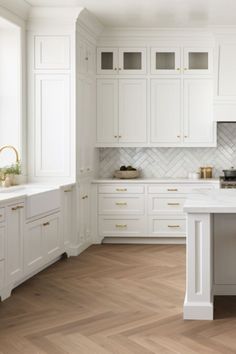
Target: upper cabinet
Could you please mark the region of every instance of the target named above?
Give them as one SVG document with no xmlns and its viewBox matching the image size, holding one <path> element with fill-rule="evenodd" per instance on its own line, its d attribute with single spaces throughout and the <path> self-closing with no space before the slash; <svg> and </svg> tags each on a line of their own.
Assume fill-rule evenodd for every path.
<svg viewBox="0 0 236 354">
<path fill-rule="evenodd" d="M 35 69 L 70 69 L 70 57 L 68 54 L 70 51 L 70 36 L 63 36 L 57 35 L 59 36 L 35 36 Z"/>
<path fill-rule="evenodd" d="M 212 49 L 208 48 L 194 47 L 192 48 L 184 48 L 184 52 L 183 54 L 184 58 L 183 63 L 184 61 L 184 74 L 212 74 L 213 70 L 213 53 Z"/>
<path fill-rule="evenodd" d="M 81 39 L 77 41 L 77 56 L 76 54 L 77 66 L 78 72 L 85 75 L 94 75 L 96 70 L 95 68 L 96 66 L 95 62 L 96 60 L 96 52 L 95 47 L 86 41 Z"/>
<path fill-rule="evenodd" d="M 213 70 L 213 53 L 211 48 L 197 47 L 188 48 L 190 47 L 181 48 L 159 47 L 157 48 L 151 48 L 151 74 L 163 74 L 167 75 L 170 74 L 178 75 L 185 74 L 183 75 L 189 74 L 193 75 L 212 74 Z"/>
<path fill-rule="evenodd" d="M 165 48 L 161 47 L 159 48 L 151 48 L 151 73 L 154 74 L 180 74 L 181 68 L 181 57 L 180 52 L 181 54 L 180 48 Z"/>
<path fill-rule="evenodd" d="M 123 144 L 143 144 L 147 143 L 146 129 L 147 123 L 147 116 L 146 112 L 147 108 L 146 99 L 146 79 L 99 79 L 97 82 L 97 144 L 113 145 L 115 146 Z"/>
<path fill-rule="evenodd" d="M 146 74 L 146 48 L 111 48 L 107 47 L 105 48 L 97 48 L 97 74 L 108 74 L 112 75 L 117 74 L 129 75 L 136 74 Z"/>
</svg>

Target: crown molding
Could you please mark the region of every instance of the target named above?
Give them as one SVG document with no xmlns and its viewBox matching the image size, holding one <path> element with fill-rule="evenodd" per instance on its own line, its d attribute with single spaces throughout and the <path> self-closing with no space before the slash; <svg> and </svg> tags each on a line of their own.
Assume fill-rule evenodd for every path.
<svg viewBox="0 0 236 354">
<path fill-rule="evenodd" d="M 85 8 L 83 8 L 83 9 L 80 13 L 77 22 L 77 29 L 78 31 L 80 27 L 90 33 L 92 36 L 97 38 L 104 30 L 104 27 L 98 19 L 90 12 Z"/>
<path fill-rule="evenodd" d="M 4 16 L 15 18 L 13 17 L 19 18 L 22 20 L 26 21 L 28 16 L 29 11 L 31 7 L 29 3 L 27 1 L 23 0 L 0 0 L 0 15 L 6 17 Z"/>
</svg>

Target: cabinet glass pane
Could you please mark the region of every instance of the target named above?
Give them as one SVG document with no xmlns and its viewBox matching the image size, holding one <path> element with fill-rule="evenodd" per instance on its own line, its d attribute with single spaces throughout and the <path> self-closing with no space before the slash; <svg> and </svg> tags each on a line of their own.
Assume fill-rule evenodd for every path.
<svg viewBox="0 0 236 354">
<path fill-rule="evenodd" d="M 113 68 L 113 52 L 102 52 L 101 55 L 101 69 L 104 70 L 112 70 Z"/>
<path fill-rule="evenodd" d="M 159 52 L 161 53 L 156 53 L 156 70 L 174 70 L 175 68 L 175 53 L 167 52 Z"/>
<path fill-rule="evenodd" d="M 140 52 L 126 52 L 122 55 L 124 55 L 123 60 L 124 58 L 124 70 L 141 70 L 142 68 L 142 53 Z"/>
<path fill-rule="evenodd" d="M 190 52 L 189 55 L 189 69 L 192 70 L 207 70 L 208 68 L 208 53 L 206 52 Z"/>
</svg>

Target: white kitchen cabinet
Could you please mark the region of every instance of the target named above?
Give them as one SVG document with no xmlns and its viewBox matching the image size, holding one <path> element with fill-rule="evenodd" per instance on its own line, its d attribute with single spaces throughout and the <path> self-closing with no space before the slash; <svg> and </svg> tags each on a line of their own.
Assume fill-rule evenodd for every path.
<svg viewBox="0 0 236 354">
<path fill-rule="evenodd" d="M 70 89 L 70 77 L 66 74 L 42 74 L 36 75 L 35 110 L 35 130 L 37 133 L 35 137 L 36 171 L 37 176 L 70 176 L 70 163 L 71 159 L 70 150 Z"/>
<path fill-rule="evenodd" d="M 43 225 L 42 218 L 26 225 L 25 233 L 24 238 L 24 274 L 28 274 L 38 269 L 46 263 L 45 250 L 45 244 L 43 232 Z"/>
<path fill-rule="evenodd" d="M 77 51 L 76 56 L 78 72 L 82 74 L 89 75 L 94 75 L 96 70 L 96 63 L 95 65 L 96 59 L 96 51 L 94 46 L 90 44 L 86 41 L 78 38 L 77 43 L 76 49 Z"/>
<path fill-rule="evenodd" d="M 144 48 L 120 48 L 119 51 L 119 74 L 135 74 L 137 75 L 146 73 L 146 49 Z"/>
<path fill-rule="evenodd" d="M 5 260 L 5 249 L 6 235 L 6 231 L 5 226 L 0 226 L 0 262 Z"/>
<path fill-rule="evenodd" d="M 181 129 L 182 131 L 181 122 L 181 79 L 152 79 L 151 82 L 151 143 L 172 143 L 179 144 L 181 141 Z"/>
<path fill-rule="evenodd" d="M 145 143 L 147 139 L 146 127 L 147 123 L 147 116 L 146 79 L 99 79 L 97 83 L 97 143 L 105 143 L 109 144 L 116 143 Z"/>
<path fill-rule="evenodd" d="M 77 97 L 78 101 L 77 124 L 77 176 L 88 174 L 93 171 L 94 159 L 94 148 L 96 136 L 96 130 L 95 126 L 96 116 L 96 108 L 95 110 L 96 102 L 95 88 L 96 90 L 95 81 L 88 78 L 82 78 L 78 80 L 78 86 Z"/>
<path fill-rule="evenodd" d="M 185 49 L 184 47 L 183 61 L 184 71 L 184 75 L 192 74 L 197 75 L 208 74 L 212 74 L 213 70 L 213 52 L 212 48 L 204 47 L 186 47 Z"/>
<path fill-rule="evenodd" d="M 97 48 L 97 73 L 100 74 L 124 74 L 122 75 L 145 74 L 146 72 L 146 48 L 112 48 L 107 47 L 103 48 Z"/>
<path fill-rule="evenodd" d="M 214 144 L 214 135 L 213 112 L 213 84 L 211 79 L 185 79 L 184 82 L 184 144 L 193 143 L 197 143 L 202 145 L 200 146 L 204 146 L 204 144 Z"/>
<path fill-rule="evenodd" d="M 76 196 L 75 195 L 75 186 L 69 186 L 62 189 L 62 211 L 63 233 L 63 240 L 65 249 L 69 248 L 73 243 L 74 241 L 74 232 L 75 228 L 74 225 L 76 221 L 75 217 L 74 217 L 76 205 L 75 200 Z"/>
<path fill-rule="evenodd" d="M 35 37 L 35 69 L 70 69 L 70 37 L 62 35 L 48 35 L 46 36 L 40 35 Z"/>
<path fill-rule="evenodd" d="M 59 213 L 46 217 L 48 218 L 44 220 L 43 224 L 43 236 L 45 241 L 46 253 L 46 259 L 48 262 L 54 259 L 61 254 L 62 246 L 62 235 L 61 222 L 60 213 Z"/>
<path fill-rule="evenodd" d="M 108 47 L 106 48 L 98 48 L 97 51 L 97 73 L 100 74 L 114 74 L 118 73 L 118 48 L 112 48 Z"/>
<path fill-rule="evenodd" d="M 97 143 L 118 143 L 118 88 L 119 82 L 115 79 L 98 79 L 97 82 Z"/>
<path fill-rule="evenodd" d="M 151 74 L 175 74 L 180 75 L 181 73 L 181 49 L 179 48 L 160 47 L 158 48 L 151 48 Z"/>
<path fill-rule="evenodd" d="M 6 272 L 7 284 L 13 284 L 19 280 L 23 275 L 23 247 L 24 225 L 25 216 L 24 209 L 24 202 L 20 202 L 7 206 L 6 217 L 7 230 L 6 239 L 6 259 L 7 267 Z"/>
<path fill-rule="evenodd" d="M 62 245 L 61 234 L 62 236 L 60 213 L 55 213 L 27 224 L 24 237 L 24 272 L 26 275 L 31 273 L 36 270 L 45 265 L 50 261 L 57 258 L 62 252 Z"/>
<path fill-rule="evenodd" d="M 146 79 L 120 79 L 119 82 L 119 143 L 147 143 L 147 134 L 146 130 L 147 122 L 147 102 Z"/>
<path fill-rule="evenodd" d="M 90 200 L 90 180 L 88 179 L 84 179 L 86 180 L 81 181 L 79 188 L 79 199 L 78 203 L 79 223 L 79 237 L 80 243 L 84 243 L 89 242 L 89 240 L 91 236 L 91 224 L 90 205 L 91 201 Z"/>
<path fill-rule="evenodd" d="M 186 235 L 186 220 L 184 214 L 181 218 L 179 215 L 175 216 L 174 215 L 168 216 L 161 215 L 157 216 L 149 217 L 148 234 L 151 237 L 185 237 Z"/>
</svg>

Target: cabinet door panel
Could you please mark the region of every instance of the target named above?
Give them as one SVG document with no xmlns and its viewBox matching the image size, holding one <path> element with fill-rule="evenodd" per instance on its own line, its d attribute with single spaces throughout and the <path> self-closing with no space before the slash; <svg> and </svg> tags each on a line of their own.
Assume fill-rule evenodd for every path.
<svg viewBox="0 0 236 354">
<path fill-rule="evenodd" d="M 146 72 L 146 49 L 144 48 L 120 48 L 119 51 L 119 73 L 122 74 L 145 74 Z"/>
<path fill-rule="evenodd" d="M 151 142 L 168 143 L 180 143 L 181 129 L 181 81 L 178 79 L 157 79 L 151 81 Z"/>
<path fill-rule="evenodd" d="M 213 143 L 213 128 L 214 130 L 213 121 L 213 83 L 211 79 L 186 79 L 184 82 L 184 143 Z"/>
<path fill-rule="evenodd" d="M 7 252 L 6 256 L 7 264 L 7 283 L 13 283 L 17 281 L 22 277 L 23 273 L 23 240 L 24 218 L 24 204 L 18 204 L 16 205 L 12 205 L 7 208 L 7 236 L 6 240 L 7 244 Z"/>
<path fill-rule="evenodd" d="M 5 258 L 5 227 L 0 227 L 0 261 L 4 260 Z"/>
<path fill-rule="evenodd" d="M 36 75 L 36 101 L 35 105 L 36 119 L 36 144 L 35 148 L 36 152 L 36 176 L 69 176 L 70 172 L 70 148 L 69 150 L 70 132 L 70 97 L 70 81 L 68 75 Z"/>
<path fill-rule="evenodd" d="M 42 266 L 45 261 L 44 259 L 45 257 L 43 238 L 43 230 L 42 223 L 41 219 L 31 223 L 26 226 L 26 231 L 24 239 L 24 272 L 27 274 L 37 269 L 41 266 Z"/>
<path fill-rule="evenodd" d="M 99 79 L 97 82 L 97 143 L 114 143 L 118 142 L 118 80 L 108 79 Z"/>
<path fill-rule="evenodd" d="M 199 47 L 195 47 L 191 48 L 184 48 L 184 74 L 211 74 L 213 70 L 213 52 L 211 48 Z"/>
<path fill-rule="evenodd" d="M 152 48 L 151 51 L 151 70 L 152 74 L 180 74 L 180 49 L 178 48 L 169 48 L 161 47 L 159 48 Z"/>
<path fill-rule="evenodd" d="M 63 234 L 64 246 L 68 246 L 73 243 L 74 235 L 74 230 L 73 225 L 75 221 L 74 217 L 74 211 L 75 207 L 74 202 L 74 196 L 75 190 L 74 192 L 74 187 L 68 187 L 62 192 L 63 194 Z"/>
<path fill-rule="evenodd" d="M 146 79 L 120 79 L 119 82 L 119 143 L 145 143 L 147 140 L 146 131 L 147 119 L 146 86 Z"/>
<path fill-rule="evenodd" d="M 106 47 L 108 48 L 98 48 L 97 51 L 97 73 L 100 74 L 114 74 L 118 73 L 118 49 L 116 48 L 112 48 Z"/>
<path fill-rule="evenodd" d="M 219 48 L 219 68 L 218 95 L 223 97 L 227 97 L 235 99 L 236 95 L 236 64 L 235 60 L 236 54 L 236 43 L 231 43 L 229 44 L 221 44 Z"/>
<path fill-rule="evenodd" d="M 35 69 L 70 69 L 70 40 L 69 36 L 35 36 Z"/>
<path fill-rule="evenodd" d="M 96 103 L 95 90 L 95 85 L 94 81 L 82 79 L 78 81 L 78 97 L 78 113 L 77 136 L 77 141 L 78 147 L 77 151 L 78 161 L 78 175 L 85 173 L 91 172 L 93 168 L 94 151 L 95 135 L 95 122 L 96 118 L 95 117 L 96 113 L 95 108 Z"/>
<path fill-rule="evenodd" d="M 54 259 L 61 254 L 61 234 L 60 221 L 60 217 L 59 215 L 55 215 L 48 218 L 43 224 L 43 234 L 44 240 L 46 247 L 46 253 L 47 261 L 53 260 Z"/>
</svg>

